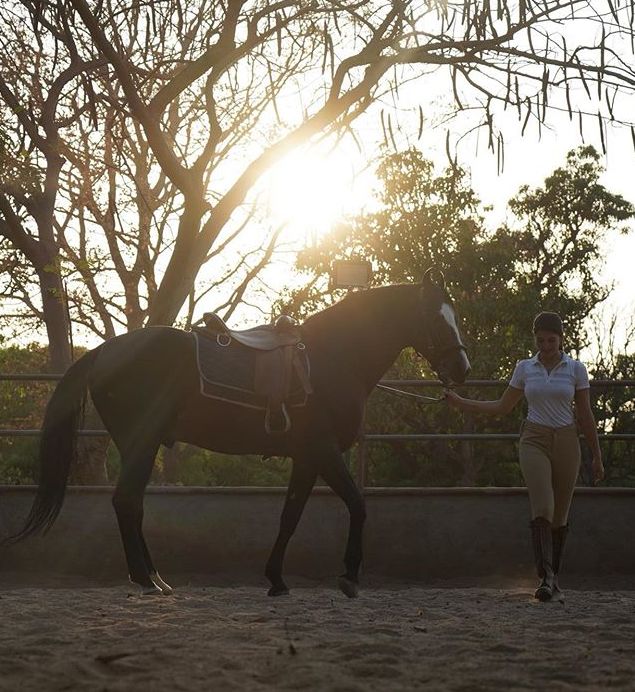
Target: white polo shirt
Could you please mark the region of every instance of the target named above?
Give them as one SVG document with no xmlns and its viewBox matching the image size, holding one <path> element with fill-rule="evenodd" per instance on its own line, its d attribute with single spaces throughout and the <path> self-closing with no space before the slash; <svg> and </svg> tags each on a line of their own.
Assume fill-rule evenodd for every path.
<svg viewBox="0 0 635 692">
<path fill-rule="evenodd" d="M 539 360 L 537 354 L 531 358 L 518 361 L 509 383 L 511 387 L 522 390 L 528 403 L 527 421 L 554 428 L 570 425 L 574 422 L 572 405 L 576 391 L 591 387 L 585 365 L 563 353 L 561 361 L 549 372 Z"/>
</svg>

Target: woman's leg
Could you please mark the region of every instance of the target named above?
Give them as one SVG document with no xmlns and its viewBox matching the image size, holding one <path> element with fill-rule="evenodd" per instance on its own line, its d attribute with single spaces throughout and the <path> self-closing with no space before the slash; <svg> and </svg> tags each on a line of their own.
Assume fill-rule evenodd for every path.
<svg viewBox="0 0 635 692">
<path fill-rule="evenodd" d="M 581 456 L 578 435 L 575 426 L 559 430 L 555 437 L 553 451 L 553 460 L 552 479 L 554 498 L 553 527 L 558 528 L 566 525 L 575 486 L 579 472 Z"/>
<path fill-rule="evenodd" d="M 554 507 L 554 496 L 552 484 L 552 464 L 550 454 L 552 442 L 552 431 L 533 426 L 527 423 L 522 433 L 519 448 L 519 456 L 521 468 L 528 490 L 532 514 L 531 530 L 536 570 L 541 582 L 535 593 L 535 597 L 542 601 L 550 600 L 553 592 L 553 567 L 552 526 Z"/>
<path fill-rule="evenodd" d="M 521 469 L 528 490 L 532 520 L 541 517 L 552 523 L 554 515 L 554 490 L 552 484 L 552 466 L 548 451 L 548 441 L 538 433 L 525 428 L 521 437 L 519 448 L 519 457 Z"/>
<path fill-rule="evenodd" d="M 577 430 L 573 425 L 572 428 L 564 430 L 558 432 L 554 445 L 553 483 L 554 493 L 554 514 L 552 539 L 553 547 L 554 587 L 554 598 L 560 601 L 564 601 L 564 593 L 559 589 L 558 576 L 560 571 L 565 544 L 568 533 L 568 516 L 574 490 L 579 472 L 581 455 Z"/>
</svg>

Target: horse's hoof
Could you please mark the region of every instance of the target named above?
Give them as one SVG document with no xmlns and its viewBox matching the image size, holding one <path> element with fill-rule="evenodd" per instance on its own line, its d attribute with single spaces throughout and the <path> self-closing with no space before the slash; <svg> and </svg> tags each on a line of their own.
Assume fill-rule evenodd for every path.
<svg viewBox="0 0 635 692">
<path fill-rule="evenodd" d="M 359 595 L 359 588 L 358 584 L 350 579 L 344 575 L 338 577 L 338 585 L 341 591 L 349 598 L 357 598 Z"/>
<path fill-rule="evenodd" d="M 272 586 L 268 591 L 268 596 L 272 597 L 283 596 L 289 595 L 289 589 L 285 584 L 280 586 Z"/>
<path fill-rule="evenodd" d="M 139 584 L 132 583 L 129 592 L 129 596 L 158 596 L 163 595 L 162 590 L 155 585 L 151 586 L 143 586 Z"/>
<path fill-rule="evenodd" d="M 172 595 L 173 591 L 172 587 L 165 582 L 158 573 L 159 572 L 155 572 L 150 574 L 150 578 L 157 588 L 159 588 L 163 595 Z"/>
<path fill-rule="evenodd" d="M 541 585 L 535 592 L 534 597 L 537 600 L 541 602 L 548 602 L 552 600 L 553 593 L 551 587 Z"/>
<path fill-rule="evenodd" d="M 130 583 L 129 590 L 129 596 L 152 596 L 163 595 L 162 590 L 155 584 L 152 581 L 150 585 L 141 584 L 134 581 L 130 577 L 129 581 Z"/>
</svg>

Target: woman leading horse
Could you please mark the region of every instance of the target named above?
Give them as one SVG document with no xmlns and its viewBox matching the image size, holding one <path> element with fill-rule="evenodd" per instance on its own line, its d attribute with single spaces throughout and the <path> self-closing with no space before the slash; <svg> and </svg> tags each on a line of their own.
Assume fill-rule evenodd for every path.
<svg viewBox="0 0 635 692">
<path fill-rule="evenodd" d="M 293 465 L 278 535 L 265 569 L 272 596 L 289 593 L 282 575 L 284 553 L 319 475 L 346 504 L 350 516 L 349 535 L 344 560 L 345 572 L 339 579 L 339 586 L 348 597 L 357 596 L 365 513 L 364 500 L 345 464 L 342 453 L 351 447 L 358 436 L 366 398 L 402 350 L 410 346 L 426 358 L 444 384 L 462 383 L 471 369 L 458 330 L 456 314 L 440 273 L 428 270 L 421 283 L 380 287 L 349 295 L 338 303 L 308 318 L 299 328 L 310 364 L 311 392 L 305 406 L 290 409 L 291 428 L 283 434 L 269 435 L 264 428 L 262 411 L 202 396 L 193 333 L 167 327 L 147 327 L 113 338 L 83 356 L 67 371 L 51 397 L 43 423 L 39 453 L 40 479 L 35 501 L 23 529 L 11 541 L 46 530 L 54 523 L 62 505 L 87 391 L 120 453 L 121 469 L 113 500 L 131 580 L 145 593 L 171 593 L 170 587 L 159 576 L 143 537 L 143 496 L 160 445 L 181 441 L 219 452 L 291 457 Z"/>
</svg>

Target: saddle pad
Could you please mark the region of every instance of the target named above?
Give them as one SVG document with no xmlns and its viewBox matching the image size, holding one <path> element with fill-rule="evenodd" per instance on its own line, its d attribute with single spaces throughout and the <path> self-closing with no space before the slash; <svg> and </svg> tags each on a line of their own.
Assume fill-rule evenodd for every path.
<svg viewBox="0 0 635 692">
<path fill-rule="evenodd" d="M 218 343 L 215 335 L 209 337 L 194 331 L 201 395 L 253 408 L 265 410 L 267 406 L 267 398 L 254 392 L 256 359 L 259 355 L 259 352 L 233 340 L 225 347 Z M 290 395 L 285 402 L 287 406 L 300 407 L 306 404 L 308 396 L 294 368 L 292 376 Z M 307 352 L 298 350 L 299 362 L 307 377 L 310 377 L 310 367 Z"/>
</svg>

